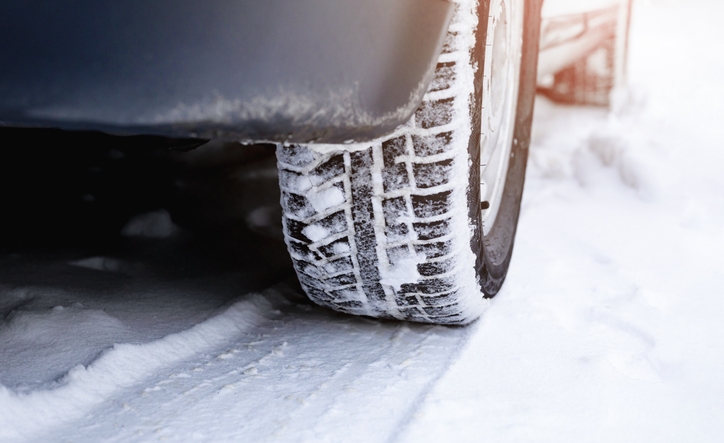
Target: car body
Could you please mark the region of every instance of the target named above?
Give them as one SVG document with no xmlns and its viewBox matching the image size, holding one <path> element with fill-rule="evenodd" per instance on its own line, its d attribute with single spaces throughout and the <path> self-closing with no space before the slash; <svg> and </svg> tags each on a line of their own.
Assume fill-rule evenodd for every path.
<svg viewBox="0 0 724 443">
<path fill-rule="evenodd" d="M 443 46 L 454 4 L 445 0 L 269 0 L 264 2 L 207 0 L 79 0 L 59 2 L 52 0 L 8 0 L 0 3 L 0 56 L 5 67 L 0 72 L 0 124 L 5 126 L 54 127 L 71 130 L 97 130 L 118 135 L 147 134 L 206 139 L 219 138 L 249 141 L 338 143 L 368 140 L 390 132 L 407 121 L 420 103 Z M 588 30 L 585 25 L 588 12 L 617 6 L 619 0 L 566 1 L 545 0 L 543 31 L 553 36 L 542 38 L 541 79 L 588 53 L 608 32 L 603 24 Z"/>
</svg>

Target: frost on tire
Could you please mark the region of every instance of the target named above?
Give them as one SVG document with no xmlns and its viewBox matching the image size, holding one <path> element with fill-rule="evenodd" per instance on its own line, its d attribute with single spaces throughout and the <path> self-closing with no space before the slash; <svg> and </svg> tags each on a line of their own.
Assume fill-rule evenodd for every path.
<svg viewBox="0 0 724 443">
<path fill-rule="evenodd" d="M 476 107 L 475 72 L 472 61 L 478 22 L 476 1 L 460 1 L 427 94 L 409 122 L 389 136 L 363 144 L 341 145 L 278 145 L 277 150 L 285 238 L 301 285 L 315 303 L 347 313 L 438 324 L 465 324 L 477 318 L 489 303 L 483 296 L 478 276 L 480 261 L 470 246 L 480 234 L 470 215 L 470 185 L 475 162 L 469 151 L 476 117 L 470 111 Z"/>
</svg>

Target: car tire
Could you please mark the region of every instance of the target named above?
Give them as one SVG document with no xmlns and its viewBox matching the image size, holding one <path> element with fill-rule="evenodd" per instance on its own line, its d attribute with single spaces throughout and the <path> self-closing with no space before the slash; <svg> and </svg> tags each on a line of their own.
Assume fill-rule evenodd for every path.
<svg viewBox="0 0 724 443">
<path fill-rule="evenodd" d="M 409 122 L 389 136 L 368 143 L 344 145 L 278 145 L 277 150 L 285 240 L 302 287 L 314 302 L 346 313 L 437 324 L 467 324 L 479 316 L 502 285 L 510 262 L 521 200 L 534 103 L 541 0 L 494 0 L 478 2 L 459 2 L 433 78 L 422 103 Z"/>
</svg>

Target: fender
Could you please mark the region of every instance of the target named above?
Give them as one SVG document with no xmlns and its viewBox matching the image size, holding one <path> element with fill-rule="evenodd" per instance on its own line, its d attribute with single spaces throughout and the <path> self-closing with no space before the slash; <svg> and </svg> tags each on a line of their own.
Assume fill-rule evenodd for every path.
<svg viewBox="0 0 724 443">
<path fill-rule="evenodd" d="M 349 140 L 362 141 L 384 135 L 407 121 L 419 104 L 429 82 L 451 18 L 453 4 L 442 0 L 88 0 L 5 0 L 0 3 L 0 51 L 0 124 L 6 126 L 45 127 L 102 131 L 114 134 L 146 134 L 178 137 L 219 138 L 250 141 L 341 143 Z"/>
</svg>

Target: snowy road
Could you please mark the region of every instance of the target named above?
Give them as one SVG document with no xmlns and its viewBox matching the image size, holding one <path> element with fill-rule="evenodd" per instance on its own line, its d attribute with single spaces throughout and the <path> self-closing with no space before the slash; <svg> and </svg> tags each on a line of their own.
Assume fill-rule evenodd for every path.
<svg viewBox="0 0 724 443">
<path fill-rule="evenodd" d="M 317 307 L 282 283 L 262 291 L 237 297 L 228 294 L 244 285 L 244 274 L 198 270 L 184 275 L 170 270 L 170 277 L 150 265 L 116 257 L 94 257 L 80 261 L 56 254 L 50 257 L 29 253 L 6 258 L 4 269 L 4 322 L 0 331 L 3 387 L 0 392 L 0 441 L 119 441 L 157 439 L 214 441 L 384 441 L 397 433 L 435 381 L 441 376 L 475 328 L 448 328 L 350 318 Z M 150 261 L 156 263 L 170 252 L 162 247 Z M 36 282 L 32 286 L 20 284 L 28 278 Z M 179 245 L 173 249 L 179 262 Z"/>
<path fill-rule="evenodd" d="M 568 441 L 720 441 L 724 431 L 724 180 L 721 170 L 724 159 L 724 56 L 716 52 L 724 37 L 724 4 L 706 0 L 640 0 L 633 23 L 630 91 L 621 95 L 612 113 L 602 109 L 561 107 L 542 99 L 537 102 L 533 143 L 515 255 L 506 285 L 481 320 L 466 328 L 448 328 L 369 320 L 339 315 L 311 305 L 292 288 L 289 263 L 280 244 L 250 238 L 242 258 L 209 260 L 181 235 L 159 240 L 131 238 L 121 252 L 28 250 L 0 255 L 0 441 L 303 441 L 307 442 Z"/>
</svg>

